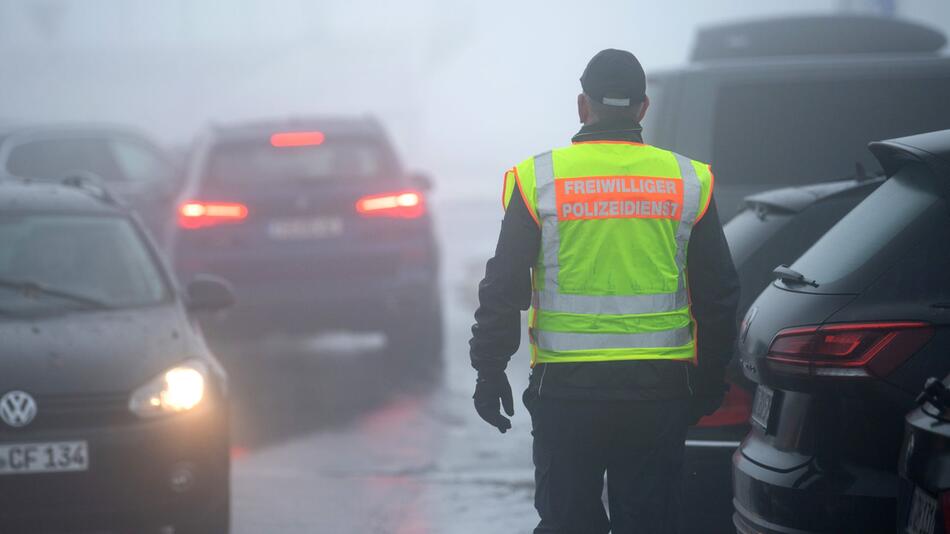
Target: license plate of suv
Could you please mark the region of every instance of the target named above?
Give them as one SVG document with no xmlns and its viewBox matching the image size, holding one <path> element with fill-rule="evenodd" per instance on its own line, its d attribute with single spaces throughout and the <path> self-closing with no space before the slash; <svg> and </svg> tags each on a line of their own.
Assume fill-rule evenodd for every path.
<svg viewBox="0 0 950 534">
<path fill-rule="evenodd" d="M 8 444 L 0 444 L 0 475 L 66 472 L 79 472 L 88 470 L 88 445 L 86 441 L 66 441 L 62 442 L 51 442 Z"/>
<path fill-rule="evenodd" d="M 294 240 L 325 239 L 340 236 L 343 232 L 343 220 L 339 217 L 315 217 L 311 218 L 289 218 L 272 220 L 267 227 L 268 236 L 274 240 Z"/>
<path fill-rule="evenodd" d="M 771 408 L 774 395 L 774 391 L 767 386 L 759 385 L 756 390 L 754 398 L 751 416 L 751 420 L 767 431 L 770 417 Z"/>
<path fill-rule="evenodd" d="M 936 499 L 928 494 L 920 488 L 915 488 L 906 530 L 907 534 L 933 534 L 935 530 L 937 503 Z"/>
</svg>

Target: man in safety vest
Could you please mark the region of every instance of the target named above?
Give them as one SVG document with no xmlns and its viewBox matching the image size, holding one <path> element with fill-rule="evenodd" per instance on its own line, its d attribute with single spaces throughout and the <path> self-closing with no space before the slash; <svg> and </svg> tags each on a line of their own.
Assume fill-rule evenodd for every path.
<svg viewBox="0 0 950 534">
<path fill-rule="evenodd" d="M 632 53 L 611 49 L 596 54 L 584 71 L 577 103 L 582 128 L 571 144 L 525 160 L 505 173 L 503 200 L 505 212 L 495 256 L 487 262 L 471 343 L 471 361 L 478 374 L 474 399 L 478 415 L 504 433 L 512 424 L 499 410 L 514 415 L 511 387 L 503 370 L 520 344 L 520 311 L 527 308 L 533 370 L 523 400 L 532 417 L 536 487 L 535 504 L 541 519 L 534 533 L 582 534 L 675 532 L 686 428 L 718 407 L 727 388 L 723 374 L 735 340 L 738 282 L 713 199 L 713 175 L 708 165 L 643 143 L 640 123 L 649 105 L 643 68 Z M 601 502 L 605 472 L 608 486 L 609 520 Z"/>
</svg>

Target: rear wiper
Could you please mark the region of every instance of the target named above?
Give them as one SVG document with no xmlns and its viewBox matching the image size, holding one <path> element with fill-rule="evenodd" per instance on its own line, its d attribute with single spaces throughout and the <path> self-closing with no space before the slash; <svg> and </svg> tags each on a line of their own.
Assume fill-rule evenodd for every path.
<svg viewBox="0 0 950 534">
<path fill-rule="evenodd" d="M 786 265 L 780 265 L 774 269 L 772 273 L 776 278 L 788 283 L 806 285 L 814 287 L 818 287 L 819 285 L 817 281 L 808 279 L 802 274 L 792 269 Z"/>
<path fill-rule="evenodd" d="M 100 309 L 110 309 L 110 305 L 97 299 L 68 291 L 49 287 L 34 281 L 28 280 L 17 280 L 0 278 L 0 287 L 7 288 L 27 294 L 41 294 L 69 300 L 91 308 Z"/>
</svg>

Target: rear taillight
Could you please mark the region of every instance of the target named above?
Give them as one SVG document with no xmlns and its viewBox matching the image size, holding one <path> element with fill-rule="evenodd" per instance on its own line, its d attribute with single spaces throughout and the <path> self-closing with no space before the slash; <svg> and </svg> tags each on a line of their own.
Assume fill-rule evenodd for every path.
<svg viewBox="0 0 950 534">
<path fill-rule="evenodd" d="M 359 199 L 356 203 L 356 211 L 363 217 L 380 217 L 403 218 L 411 219 L 421 217 L 425 212 L 425 200 L 421 192 L 409 190 L 392 193 L 366 196 Z"/>
<path fill-rule="evenodd" d="M 178 222 L 180 227 L 188 229 L 194 229 L 223 224 L 240 222 L 247 218 L 248 210 L 245 204 L 229 202 L 213 202 L 189 201 L 180 205 L 178 211 Z"/>
<path fill-rule="evenodd" d="M 742 388 L 731 383 L 724 397 L 723 402 L 719 409 L 713 413 L 700 419 L 696 426 L 701 427 L 720 427 L 746 424 L 751 414 L 751 396 L 749 392 Z"/>
<path fill-rule="evenodd" d="M 931 339 L 934 332 L 931 324 L 920 322 L 882 322 L 877 323 L 837 324 L 787 329 L 779 332 L 772 341 L 767 357 L 768 366 L 776 371 L 795 374 L 835 377 L 852 377 L 885 376 L 895 369 Z"/>
</svg>

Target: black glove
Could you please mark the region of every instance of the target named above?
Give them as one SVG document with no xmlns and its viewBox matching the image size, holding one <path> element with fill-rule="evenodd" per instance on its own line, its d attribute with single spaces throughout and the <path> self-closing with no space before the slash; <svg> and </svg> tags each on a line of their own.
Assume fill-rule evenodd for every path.
<svg viewBox="0 0 950 534">
<path fill-rule="evenodd" d="M 690 426 L 695 425 L 702 417 L 713 414 L 722 404 L 726 391 L 729 389 L 730 385 L 720 378 L 717 380 L 702 381 L 693 387 L 693 395 L 690 401 L 689 412 L 689 416 Z"/>
<path fill-rule="evenodd" d="M 514 416 L 514 406 L 511 387 L 504 371 L 479 371 L 475 391 L 473 396 L 475 408 L 481 418 L 498 429 L 501 433 L 505 433 L 511 426 L 510 420 L 502 415 L 500 409 L 502 405 L 508 416 Z"/>
</svg>

